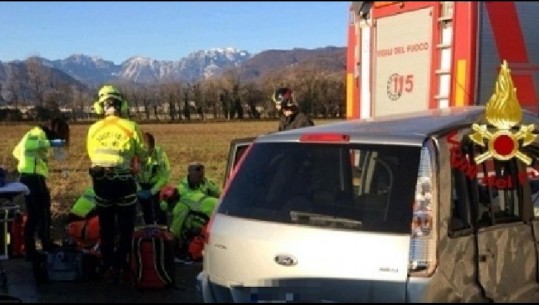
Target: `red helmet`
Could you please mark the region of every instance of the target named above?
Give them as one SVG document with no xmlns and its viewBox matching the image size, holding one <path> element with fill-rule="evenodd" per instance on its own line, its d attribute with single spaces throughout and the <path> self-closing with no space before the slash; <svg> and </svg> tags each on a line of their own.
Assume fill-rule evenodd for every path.
<svg viewBox="0 0 539 305">
<path fill-rule="evenodd" d="M 272 97 L 274 103 L 278 105 L 280 105 L 285 108 L 293 106 L 294 104 L 292 96 L 292 91 L 291 89 L 286 87 L 282 87 L 282 88 L 277 89 L 274 93 Z"/>
<path fill-rule="evenodd" d="M 177 188 L 172 186 L 164 186 L 160 191 L 159 197 L 161 202 L 162 201 L 166 201 L 167 203 L 176 202 L 180 199 L 179 193 Z"/>
</svg>

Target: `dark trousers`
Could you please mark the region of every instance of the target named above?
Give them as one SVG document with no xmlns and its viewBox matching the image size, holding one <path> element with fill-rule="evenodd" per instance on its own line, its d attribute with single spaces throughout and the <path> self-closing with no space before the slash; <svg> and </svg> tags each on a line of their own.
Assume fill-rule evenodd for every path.
<svg viewBox="0 0 539 305">
<path fill-rule="evenodd" d="M 92 168 L 90 171 L 96 196 L 97 212 L 99 219 L 100 228 L 101 250 L 104 269 L 110 268 L 127 271 L 129 270 L 129 255 L 131 250 L 132 236 L 134 230 L 135 222 L 137 198 L 136 190 L 137 188 L 136 181 L 129 171 L 118 172 L 110 169 L 96 168 Z M 119 233 L 118 245 L 115 252 L 116 222 Z"/>
<path fill-rule="evenodd" d="M 20 182 L 26 185 L 30 191 L 30 195 L 25 195 L 25 202 L 27 214 L 27 221 L 24 230 L 24 239 L 27 256 L 30 258 L 34 256 L 36 252 L 35 238 L 36 230 L 41 241 L 44 250 L 48 250 L 52 244 L 50 236 L 51 212 L 51 201 L 49 189 L 47 187 L 45 177 L 37 174 L 26 174 L 22 173 L 20 178 Z"/>
<path fill-rule="evenodd" d="M 136 206 L 133 204 L 126 206 L 119 206 L 115 205 L 107 207 L 97 206 L 97 212 L 99 216 L 101 245 L 101 252 L 103 260 L 103 266 L 105 270 L 111 267 L 117 270 L 129 271 L 129 256 L 131 249 L 132 235 L 134 230 Z M 115 252 L 116 222 L 118 223 L 119 239 L 118 245 Z"/>
<path fill-rule="evenodd" d="M 167 225 L 167 216 L 166 212 L 161 209 L 159 203 L 159 193 L 150 197 L 149 199 L 145 200 L 139 198 L 139 202 L 141 206 L 142 211 L 145 224 L 154 224 L 154 222 L 160 225 Z M 150 184 L 141 183 L 140 185 L 142 189 L 147 190 L 151 189 L 152 185 Z"/>
</svg>

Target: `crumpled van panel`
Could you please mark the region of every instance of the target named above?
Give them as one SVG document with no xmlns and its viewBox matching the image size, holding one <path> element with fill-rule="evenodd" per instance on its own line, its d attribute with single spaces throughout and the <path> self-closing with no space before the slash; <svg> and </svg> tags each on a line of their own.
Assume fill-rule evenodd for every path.
<svg viewBox="0 0 539 305">
<path fill-rule="evenodd" d="M 479 260 L 479 271 L 480 281 L 485 290 L 486 296 L 498 302 L 514 302 L 520 300 L 531 291 L 538 288 L 536 262 L 536 250 L 531 225 L 522 223 L 511 223 L 513 224 L 499 225 L 490 228 L 482 229 L 478 232 L 479 250 L 478 256 Z"/>
</svg>

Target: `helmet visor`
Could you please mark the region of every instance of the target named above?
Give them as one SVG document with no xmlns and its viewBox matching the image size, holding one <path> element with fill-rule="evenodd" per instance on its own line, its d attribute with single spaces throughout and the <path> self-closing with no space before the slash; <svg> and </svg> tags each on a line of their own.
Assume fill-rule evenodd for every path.
<svg viewBox="0 0 539 305">
<path fill-rule="evenodd" d="M 112 107 L 120 111 L 121 107 L 121 101 L 117 99 L 110 97 L 103 101 L 103 107 L 105 110 L 109 108 L 110 107 Z"/>
</svg>

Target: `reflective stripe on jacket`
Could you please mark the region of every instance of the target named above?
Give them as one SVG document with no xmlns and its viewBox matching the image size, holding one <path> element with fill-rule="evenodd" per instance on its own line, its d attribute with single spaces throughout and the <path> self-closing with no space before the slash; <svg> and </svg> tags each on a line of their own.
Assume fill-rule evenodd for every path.
<svg viewBox="0 0 539 305">
<path fill-rule="evenodd" d="M 116 199 L 113 201 L 104 199 L 96 195 L 95 197 L 97 206 L 108 208 L 114 205 L 121 206 L 128 206 L 132 205 L 136 203 L 138 199 L 136 193 L 128 195 L 127 195 L 118 199 Z"/>
<path fill-rule="evenodd" d="M 34 174 L 38 174 L 47 177 L 48 175 L 48 159 L 50 155 L 50 143 L 44 130 L 40 127 L 34 127 L 23 136 L 23 137 L 13 150 L 13 155 L 18 161 L 17 169 L 19 173 Z"/>
<path fill-rule="evenodd" d="M 171 170 L 168 158 L 165 152 L 159 146 L 155 146 L 153 153 L 149 157 L 147 162 L 142 166 L 140 171 L 137 176 L 137 181 L 140 183 L 146 183 L 152 185 L 151 191 L 152 195 L 157 194 L 161 189 L 164 186 L 169 182 Z"/>
<path fill-rule="evenodd" d="M 147 151 L 139 128 L 137 123 L 132 121 L 115 116 L 109 116 L 96 122 L 90 126 L 87 138 L 87 151 L 93 166 L 114 167 L 124 169 L 130 168 L 131 160 L 136 156 L 143 164 L 147 159 Z"/>
</svg>

